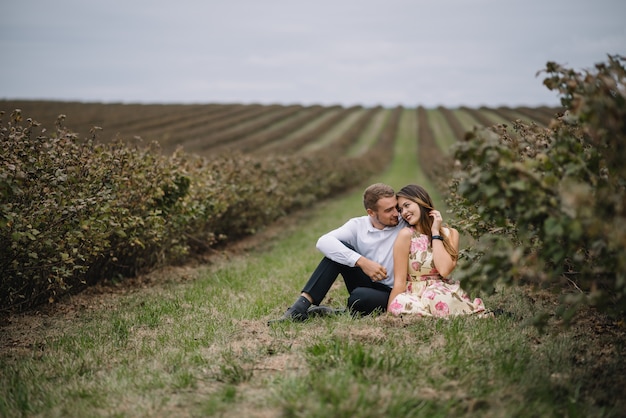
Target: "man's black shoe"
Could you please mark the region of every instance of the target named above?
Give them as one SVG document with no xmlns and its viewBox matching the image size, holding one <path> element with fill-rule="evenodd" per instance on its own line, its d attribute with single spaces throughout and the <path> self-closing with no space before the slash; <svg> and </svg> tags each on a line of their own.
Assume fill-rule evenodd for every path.
<svg viewBox="0 0 626 418">
<path fill-rule="evenodd" d="M 311 306 L 307 311 L 308 317 L 323 316 L 328 316 L 340 314 L 345 313 L 345 309 L 336 309 L 329 306 L 320 305 L 318 306 Z"/>
<path fill-rule="evenodd" d="M 275 323 L 291 321 L 292 322 L 303 322 L 307 320 L 309 316 L 307 312 L 300 312 L 296 310 L 291 306 L 280 318 L 268 321 L 268 325 Z"/>
</svg>

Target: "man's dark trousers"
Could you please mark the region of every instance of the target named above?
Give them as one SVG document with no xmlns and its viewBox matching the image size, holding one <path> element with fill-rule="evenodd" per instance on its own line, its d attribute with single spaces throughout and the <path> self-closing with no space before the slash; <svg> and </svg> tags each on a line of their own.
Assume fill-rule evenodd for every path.
<svg viewBox="0 0 626 418">
<path fill-rule="evenodd" d="M 377 310 L 384 312 L 386 311 L 391 288 L 381 283 L 372 281 L 359 267 L 351 267 L 335 262 L 325 256 L 319 264 L 304 287 L 302 291 L 308 293 L 312 298 L 315 305 L 320 304 L 340 273 L 343 278 L 347 289 L 350 295 L 348 299 L 348 307 L 352 313 L 367 315 Z"/>
</svg>

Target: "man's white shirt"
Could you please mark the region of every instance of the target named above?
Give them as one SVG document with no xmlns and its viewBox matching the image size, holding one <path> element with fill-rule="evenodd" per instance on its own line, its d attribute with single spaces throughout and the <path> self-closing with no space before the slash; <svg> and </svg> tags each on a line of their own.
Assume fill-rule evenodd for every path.
<svg viewBox="0 0 626 418">
<path fill-rule="evenodd" d="M 379 263 L 387 269 L 387 277 L 379 282 L 393 288 L 393 246 L 397 235 L 400 230 L 408 225 L 401 217 L 398 226 L 379 229 L 373 227 L 369 216 L 364 216 L 352 218 L 340 227 L 325 234 L 318 239 L 316 248 L 331 260 L 347 266 L 354 267 L 358 259 L 362 256 Z M 349 249 L 342 243 L 347 243 L 356 250 Z"/>
</svg>

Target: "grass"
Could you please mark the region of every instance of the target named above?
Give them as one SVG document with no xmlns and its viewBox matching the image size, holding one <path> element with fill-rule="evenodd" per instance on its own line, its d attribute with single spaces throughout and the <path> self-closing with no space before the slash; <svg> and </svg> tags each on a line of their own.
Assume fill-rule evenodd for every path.
<svg viewBox="0 0 626 418">
<path fill-rule="evenodd" d="M 427 109 L 430 124 L 439 147 L 444 154 L 450 154 L 450 150 L 457 140 L 452 130 L 439 109 Z"/>
<path fill-rule="evenodd" d="M 314 141 L 302 147 L 300 152 L 304 153 L 316 151 L 323 148 L 342 136 L 367 110 L 366 108 L 356 110 L 346 117 L 345 117 L 338 123 Z"/>
<path fill-rule="evenodd" d="M 488 319 L 465 317 L 444 320 L 392 317 L 381 315 L 355 319 L 347 315 L 267 326 L 267 320 L 279 316 L 293 301 L 321 256 L 313 246 L 318 236 L 363 212 L 360 190 L 353 190 L 334 200 L 291 217 L 237 248 L 214 256 L 211 263 L 191 267 L 169 268 L 138 280 L 136 285 L 98 287 L 63 302 L 50 312 L 46 310 L 12 318 L 3 326 L 0 365 L 0 417 L 42 416 L 169 417 L 219 416 L 224 417 L 541 417 L 624 417 L 624 328 L 590 312 L 576 326 L 562 331 L 555 323 L 543 333 L 527 324 L 538 310 L 551 308 L 551 297 L 520 288 L 504 289 L 484 297 L 487 307 L 503 307 L 511 314 Z M 416 166 L 415 112 L 405 111 L 401 120 L 395 162 L 380 180 L 398 187 L 411 182 L 429 184 Z M 324 303 L 344 307 L 348 293 L 339 281 Z"/>
<path fill-rule="evenodd" d="M 357 156 L 362 154 L 368 150 L 376 141 L 379 135 L 382 131 L 386 122 L 391 114 L 391 109 L 381 109 L 381 111 L 377 112 L 369 123 L 367 128 L 364 131 L 364 133 L 356 144 L 352 145 L 348 152 L 348 156 Z"/>
<path fill-rule="evenodd" d="M 462 125 L 466 131 L 473 131 L 475 127 L 482 126 L 474 118 L 462 109 L 458 108 L 456 109 L 452 109 L 452 111 Z"/>
</svg>

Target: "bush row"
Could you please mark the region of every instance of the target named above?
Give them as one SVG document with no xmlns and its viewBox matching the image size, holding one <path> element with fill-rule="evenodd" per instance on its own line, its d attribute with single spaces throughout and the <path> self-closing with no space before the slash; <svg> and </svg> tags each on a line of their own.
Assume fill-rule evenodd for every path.
<svg viewBox="0 0 626 418">
<path fill-rule="evenodd" d="M 459 143 L 454 153 L 458 169 L 455 174 L 448 203 L 459 218 L 459 224 L 464 231 L 476 239 L 475 245 L 463 254 L 467 260 L 457 274 L 458 278 L 485 289 L 493 289 L 496 283 L 528 282 L 559 290 L 567 288 L 557 313 L 562 319 L 570 320 L 582 305 L 591 305 L 622 316 L 626 311 L 626 199 L 626 72 L 623 57 L 609 56 L 608 62 L 597 64 L 593 70 L 579 72 L 548 62 L 544 85 L 559 92 L 565 112 L 545 128 L 517 121 L 514 126 L 515 134 L 509 135 L 504 125 L 476 131 L 465 141 Z"/>
<path fill-rule="evenodd" d="M 249 155 L 230 154 L 209 159 L 179 152 L 169 156 L 163 155 L 156 144 L 142 148 L 118 142 L 106 144 L 97 143 L 94 132 L 83 140 L 62 125 L 64 117 L 60 117 L 54 132 L 50 134 L 35 121 L 25 118 L 17 110 L 10 115 L 2 114 L 0 124 L 0 262 L 0 311 L 27 309 L 45 301 L 52 301 L 65 292 L 76 290 L 105 278 L 130 276 L 164 264 L 180 262 L 209 248 L 254 232 L 280 217 L 317 200 L 361 183 L 389 162 L 377 158 L 375 164 L 365 164 L 366 156 L 351 160 L 327 151 L 309 155 L 253 157 Z"/>
</svg>

